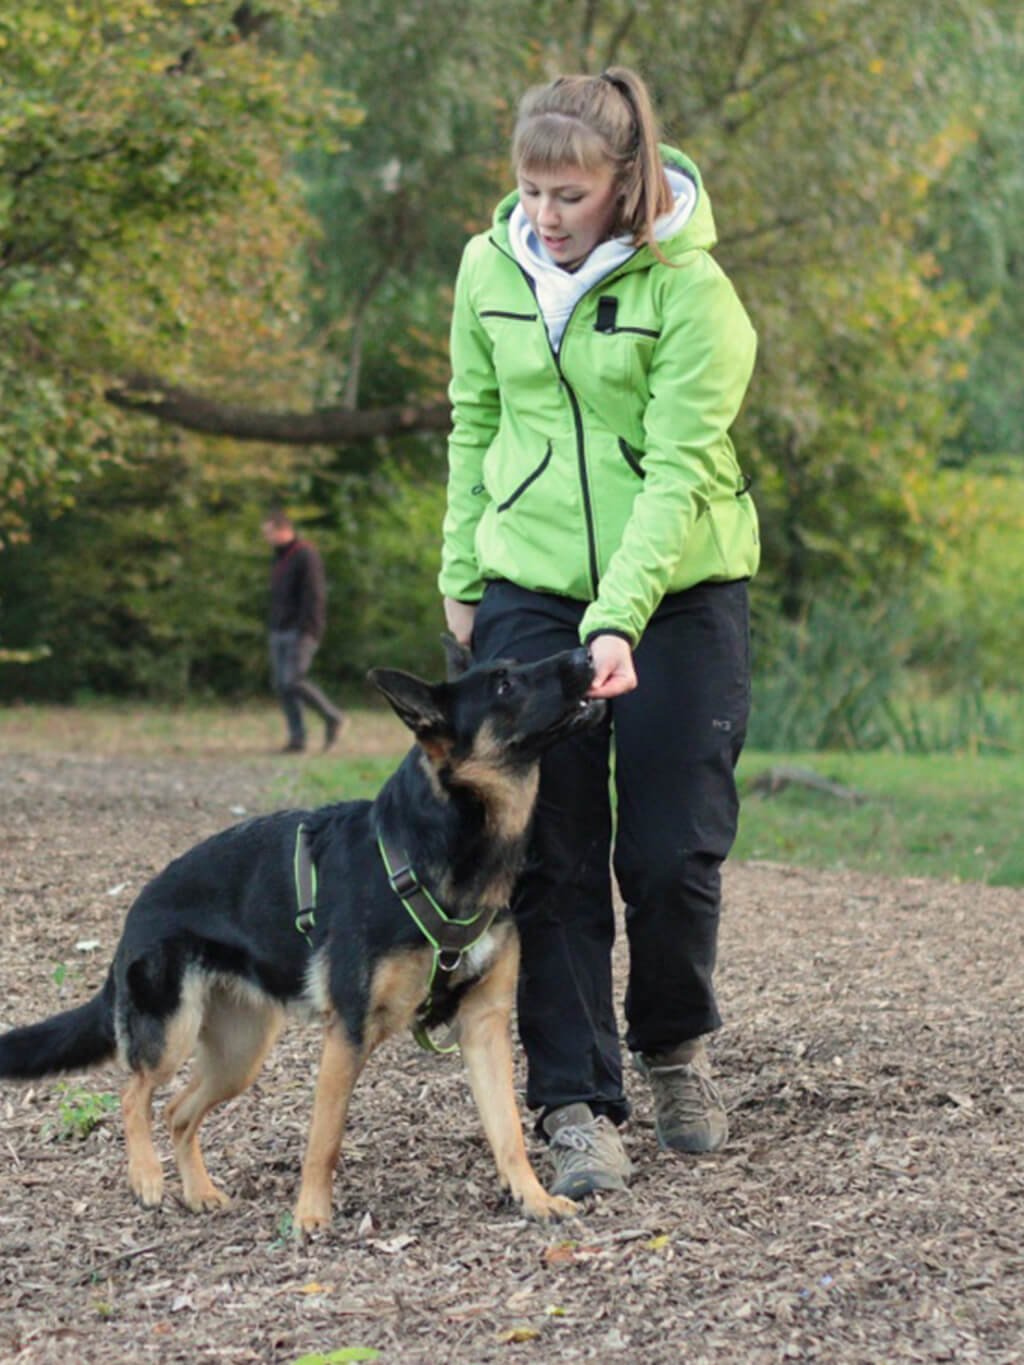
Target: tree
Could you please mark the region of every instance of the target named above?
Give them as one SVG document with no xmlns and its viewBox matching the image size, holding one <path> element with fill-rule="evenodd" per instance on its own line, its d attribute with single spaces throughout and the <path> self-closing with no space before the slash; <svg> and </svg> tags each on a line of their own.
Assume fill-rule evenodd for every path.
<svg viewBox="0 0 1024 1365">
<path fill-rule="evenodd" d="M 123 451 L 128 430 L 103 396 L 107 375 L 138 353 L 172 370 L 188 325 L 179 308 L 183 248 L 226 286 L 236 250 L 257 236 L 225 232 L 226 213 L 252 211 L 257 189 L 264 212 L 275 211 L 298 232 L 283 156 L 310 132 L 313 107 L 324 137 L 346 120 L 341 99 L 313 99 L 310 60 L 300 49 L 316 7 L 294 0 L 266 0 L 258 6 L 183 0 L 125 0 L 114 13 L 98 0 L 57 7 L 15 0 L 0 14 L 0 50 L 5 70 L 0 102 L 0 537 L 17 537 L 29 504 L 65 505 L 82 476 Z"/>
</svg>

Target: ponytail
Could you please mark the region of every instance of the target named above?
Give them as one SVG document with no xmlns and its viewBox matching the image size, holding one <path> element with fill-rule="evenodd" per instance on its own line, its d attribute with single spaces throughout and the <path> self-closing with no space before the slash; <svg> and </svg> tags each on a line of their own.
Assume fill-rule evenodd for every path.
<svg viewBox="0 0 1024 1365">
<path fill-rule="evenodd" d="M 648 244 L 663 261 L 655 240 L 654 220 L 671 209 L 674 201 L 661 161 L 657 122 L 645 82 L 629 68 L 617 66 L 607 69 L 598 76 L 567 76 L 528 91 L 521 101 L 513 138 L 513 160 L 517 168 L 549 171 L 568 164 L 592 170 L 610 162 L 614 168 L 620 191 L 620 204 L 615 227 L 616 233 L 630 233 L 634 246 Z"/>
<path fill-rule="evenodd" d="M 620 218 L 623 228 L 633 234 L 634 243 L 655 245 L 654 223 L 657 218 L 671 209 L 674 201 L 664 170 L 659 145 L 657 121 L 646 85 L 638 75 L 626 67 L 611 67 L 601 73 L 599 79 L 615 89 L 630 109 L 634 134 L 633 155 L 624 167 L 622 179 L 623 200 Z"/>
</svg>

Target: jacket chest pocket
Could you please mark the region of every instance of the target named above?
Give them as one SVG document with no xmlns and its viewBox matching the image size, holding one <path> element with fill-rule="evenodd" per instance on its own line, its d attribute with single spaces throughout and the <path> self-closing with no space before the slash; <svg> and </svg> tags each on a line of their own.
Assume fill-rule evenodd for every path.
<svg viewBox="0 0 1024 1365">
<path fill-rule="evenodd" d="M 539 318 L 537 311 L 518 311 L 490 308 L 480 310 L 478 315 L 492 343 L 494 368 L 499 385 L 505 385 L 534 373 L 539 365 L 535 351 Z"/>
<path fill-rule="evenodd" d="M 604 331 L 594 330 L 587 353 L 593 357 L 593 370 L 600 382 L 620 392 L 626 392 L 644 405 L 649 397 L 648 377 L 654 353 L 660 334 L 655 327 L 617 325 Z"/>
</svg>

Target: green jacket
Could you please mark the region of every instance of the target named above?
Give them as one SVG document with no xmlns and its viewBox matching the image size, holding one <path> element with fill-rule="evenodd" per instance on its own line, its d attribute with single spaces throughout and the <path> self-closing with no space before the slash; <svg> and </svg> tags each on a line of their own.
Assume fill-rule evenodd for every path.
<svg viewBox="0 0 1024 1365">
<path fill-rule="evenodd" d="M 697 187 L 696 208 L 678 234 L 659 243 L 668 267 L 645 245 L 591 289 L 575 306 L 555 355 L 528 279 L 513 255 L 507 227 L 517 194 L 498 204 L 491 230 L 469 240 L 457 277 L 451 335 L 453 427 L 449 442 L 449 483 L 440 586 L 444 594 L 468 603 L 480 600 L 487 580 L 496 578 L 590 603 L 579 626 L 582 641 L 609 629 L 636 643 L 663 595 L 708 580 L 733 580 L 753 575 L 759 560 L 758 519 L 728 433 L 750 380 L 756 345 L 754 330 L 729 280 L 708 252 L 716 240 L 712 211 L 695 166 L 683 154 L 664 148 L 666 163 L 690 175 Z"/>
</svg>

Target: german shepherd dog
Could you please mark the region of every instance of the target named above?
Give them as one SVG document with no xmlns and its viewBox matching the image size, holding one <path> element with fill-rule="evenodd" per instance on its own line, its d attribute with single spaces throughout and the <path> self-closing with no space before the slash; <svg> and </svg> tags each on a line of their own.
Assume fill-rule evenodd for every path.
<svg viewBox="0 0 1024 1365">
<path fill-rule="evenodd" d="M 116 1055 L 132 1073 L 122 1096 L 130 1188 L 144 1206 L 159 1205 L 165 1183 L 152 1132 L 152 1098 L 194 1052 L 192 1076 L 165 1107 L 185 1205 L 196 1212 L 229 1202 L 207 1174 L 197 1136 L 206 1114 L 250 1085 L 290 1013 L 323 1018 L 326 1029 L 294 1222 L 298 1236 L 330 1223 L 333 1178 L 353 1087 L 369 1055 L 385 1038 L 411 1025 L 453 1022 L 501 1185 L 529 1216 L 547 1221 L 577 1212 L 574 1202 L 545 1192 L 529 1163 L 514 1093 L 509 1021 L 518 969 L 518 940 L 507 908 L 525 853 L 543 751 L 567 734 L 598 723 L 606 703 L 586 697 L 593 676 L 588 654 L 582 647 L 536 663 L 451 667 L 448 681 L 434 685 L 399 670 L 375 669 L 369 675 L 417 741 L 376 797 L 250 819 L 196 845 L 147 883 L 130 909 L 105 984 L 87 1004 L 0 1036 L 0 1077 L 24 1079 L 98 1065 Z M 303 880 L 316 882 L 316 904 L 300 906 Z M 445 944 L 451 924 L 462 939 Z"/>
</svg>

